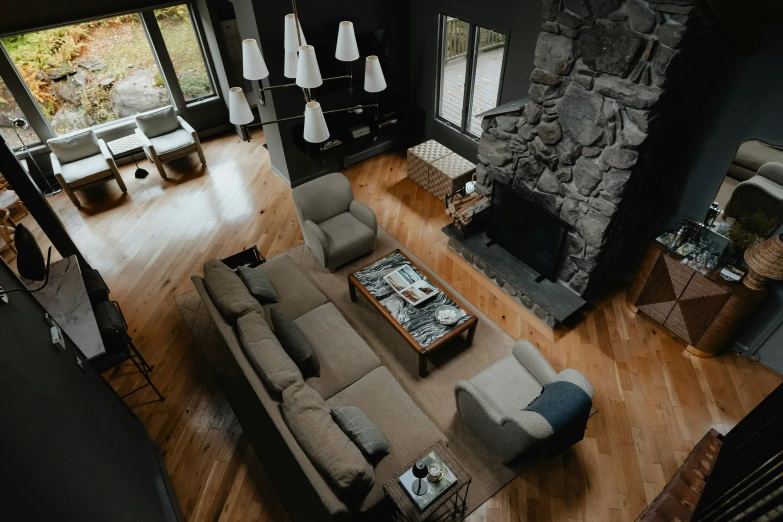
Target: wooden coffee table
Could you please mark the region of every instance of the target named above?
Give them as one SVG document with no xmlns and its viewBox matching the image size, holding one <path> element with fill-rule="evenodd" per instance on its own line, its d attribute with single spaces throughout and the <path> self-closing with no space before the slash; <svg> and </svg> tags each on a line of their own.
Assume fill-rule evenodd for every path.
<svg viewBox="0 0 783 522">
<path fill-rule="evenodd" d="M 348 275 L 348 281 L 351 300 L 356 302 L 358 290 L 402 336 L 419 355 L 419 375 L 424 378 L 427 374 L 427 358 L 428 354 L 445 345 L 467 331 L 467 343 L 472 344 L 478 321 L 477 317 L 471 314 L 450 294 L 434 281 L 412 260 L 398 249 L 383 258 Z M 417 274 L 440 291 L 437 295 L 416 306 L 410 304 L 403 299 L 383 280 L 383 276 L 406 264 L 411 265 Z M 461 316 L 454 325 L 444 325 L 438 322 L 434 312 L 442 305 L 449 305 L 459 309 Z"/>
</svg>

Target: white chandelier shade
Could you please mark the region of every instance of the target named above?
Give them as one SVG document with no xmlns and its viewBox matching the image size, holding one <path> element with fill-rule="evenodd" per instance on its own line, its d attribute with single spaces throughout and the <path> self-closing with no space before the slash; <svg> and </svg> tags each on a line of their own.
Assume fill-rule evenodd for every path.
<svg viewBox="0 0 783 522">
<path fill-rule="evenodd" d="M 373 93 L 377 93 L 385 90 L 387 86 L 383 72 L 378 57 L 374 55 L 366 57 L 364 88 L 366 92 Z"/>
<path fill-rule="evenodd" d="M 296 51 L 285 51 L 284 68 L 284 77 L 292 79 L 296 78 L 297 73 L 298 61 L 298 55 Z"/>
<path fill-rule="evenodd" d="M 229 89 L 229 118 L 231 123 L 235 125 L 245 125 L 249 124 L 254 120 L 254 116 L 252 112 L 242 89 L 238 87 L 234 87 Z"/>
<path fill-rule="evenodd" d="M 284 45 L 285 51 L 298 51 L 301 46 L 307 45 L 307 43 L 302 30 L 301 22 L 298 24 L 299 28 L 299 38 L 297 38 L 297 20 L 294 14 L 292 13 L 285 16 L 284 36 Z"/>
<path fill-rule="evenodd" d="M 310 45 L 304 45 L 300 47 L 296 77 L 296 85 L 303 88 L 315 88 L 321 86 L 323 82 L 314 47 Z"/>
<path fill-rule="evenodd" d="M 314 101 L 306 103 L 304 118 L 304 131 L 303 136 L 306 141 L 310 143 L 321 143 L 327 140 L 330 135 L 320 104 Z"/>
<path fill-rule="evenodd" d="M 245 39 L 242 43 L 243 69 L 243 75 L 246 79 L 253 80 L 261 80 L 269 77 L 269 72 L 257 41 L 253 39 Z"/>
<path fill-rule="evenodd" d="M 335 55 L 336 59 L 345 62 L 349 62 L 357 60 L 360 56 L 353 23 L 349 21 L 340 22 L 337 41 L 336 51 Z"/>
</svg>

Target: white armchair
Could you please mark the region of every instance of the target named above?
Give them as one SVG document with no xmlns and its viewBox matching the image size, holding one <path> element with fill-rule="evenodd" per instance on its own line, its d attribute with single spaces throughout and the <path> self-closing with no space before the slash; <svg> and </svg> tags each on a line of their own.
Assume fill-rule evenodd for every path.
<svg viewBox="0 0 783 522">
<path fill-rule="evenodd" d="M 162 163 L 196 152 L 202 164 L 206 165 L 206 160 L 196 131 L 182 118 L 177 116 L 173 107 L 167 107 L 136 116 L 137 128 L 135 132 L 142 142 L 142 147 L 149 160 L 154 163 L 161 177 L 168 179 Z"/>
<path fill-rule="evenodd" d="M 520 340 L 513 347 L 512 354 L 492 365 L 468 381 L 459 381 L 454 388 L 459 416 L 471 429 L 504 463 L 508 463 L 520 455 L 545 443 L 555 435 L 555 430 L 548 420 L 538 412 L 525 409 L 541 394 L 544 385 L 560 381 L 566 381 L 580 387 L 592 401 L 593 387 L 583 374 L 573 369 L 564 369 L 559 374 L 528 340 Z"/>
<path fill-rule="evenodd" d="M 74 189 L 80 189 L 113 180 L 117 182 L 124 194 L 128 191 L 121 177 L 117 166 L 104 141 L 97 138 L 93 131 L 90 130 L 59 138 L 48 140 L 47 144 L 51 151 L 51 161 L 54 174 L 65 192 L 77 208 L 81 208 L 81 203 L 74 193 Z"/>
</svg>

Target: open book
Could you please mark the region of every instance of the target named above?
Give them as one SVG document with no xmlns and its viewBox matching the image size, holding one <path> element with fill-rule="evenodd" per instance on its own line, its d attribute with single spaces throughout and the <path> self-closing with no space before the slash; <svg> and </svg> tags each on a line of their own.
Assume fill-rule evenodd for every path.
<svg viewBox="0 0 783 522">
<path fill-rule="evenodd" d="M 411 266 L 407 264 L 382 277 L 395 291 L 399 295 L 406 301 L 412 305 L 416 305 L 436 295 L 438 291 L 419 276 Z"/>
</svg>

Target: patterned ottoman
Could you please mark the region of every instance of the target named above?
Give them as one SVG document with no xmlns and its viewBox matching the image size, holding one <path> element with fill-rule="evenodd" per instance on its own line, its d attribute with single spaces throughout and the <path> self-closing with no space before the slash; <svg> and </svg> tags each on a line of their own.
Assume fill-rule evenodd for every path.
<svg viewBox="0 0 783 522">
<path fill-rule="evenodd" d="M 476 169 L 476 165 L 455 153 L 451 154 L 433 162 L 431 166 L 428 191 L 434 196 L 440 200 L 445 202 L 446 196 L 453 194 L 463 187 L 471 178 Z"/>
<path fill-rule="evenodd" d="M 407 174 L 409 178 L 427 190 L 429 189 L 430 165 L 435 161 L 452 154 L 452 151 L 434 140 L 430 140 L 407 150 Z"/>
</svg>

